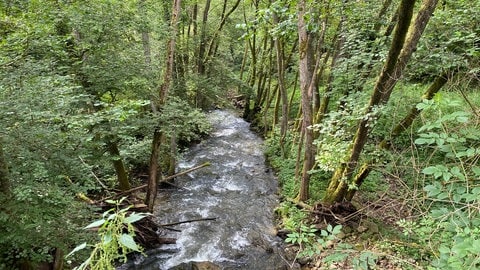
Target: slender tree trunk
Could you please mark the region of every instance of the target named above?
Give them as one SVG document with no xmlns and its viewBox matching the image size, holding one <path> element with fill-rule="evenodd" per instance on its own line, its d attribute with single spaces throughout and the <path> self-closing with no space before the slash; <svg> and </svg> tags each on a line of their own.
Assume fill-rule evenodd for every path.
<svg viewBox="0 0 480 270">
<path fill-rule="evenodd" d="M 201 27 L 200 32 L 200 42 L 198 51 L 197 68 L 197 73 L 201 75 L 205 75 L 205 54 L 207 43 L 207 39 L 206 35 L 207 29 L 206 30 L 208 20 L 209 10 L 210 10 L 211 0 L 206 0 L 205 6 L 203 11 L 203 15 Z"/>
<path fill-rule="evenodd" d="M 145 202 L 147 205 L 150 212 L 153 212 L 157 191 L 158 183 L 161 176 L 161 169 L 159 164 L 158 159 L 160 152 L 162 134 L 160 130 L 156 129 L 154 132 L 151 149 L 151 152 L 149 164 L 149 176 L 147 184 L 147 192 Z"/>
<path fill-rule="evenodd" d="M 340 57 L 343 42 L 343 38 L 338 35 L 337 39 L 333 53 L 330 68 L 330 72 L 327 79 L 325 92 L 321 100 L 319 108 L 315 115 L 315 124 L 320 124 L 323 120 L 325 116 L 328 112 L 328 107 L 330 103 L 330 99 L 333 93 L 333 87 L 332 83 L 334 79 L 334 72 L 337 62 Z"/>
<path fill-rule="evenodd" d="M 438 0 L 424 0 L 412 26 L 410 26 L 406 40 L 394 69 L 390 75 L 391 79 L 386 81 L 382 95 L 382 103 L 386 103 L 389 99 L 394 87 L 396 83 L 401 77 L 413 53 L 416 49 L 418 43 L 436 7 Z"/>
<path fill-rule="evenodd" d="M 383 102 L 382 97 L 387 90 L 386 87 L 393 78 L 393 73 L 396 67 L 397 61 L 405 41 L 413 13 L 415 0 L 401 0 L 399 11 L 399 19 L 395 31 L 391 46 L 385 64 L 377 81 L 367 109 L 365 115 L 360 122 L 356 132 L 352 147 L 348 158 L 346 158 L 346 162 L 341 164 L 335 171 L 330 181 L 324 200 L 325 203 L 339 202 L 344 200 L 349 188 L 349 183 L 356 168 L 360 155 L 367 140 L 370 120 L 368 115 L 372 113 L 374 108 Z"/>
<path fill-rule="evenodd" d="M 393 129 L 388 137 L 382 140 L 377 146 L 377 148 L 388 150 L 391 148 L 391 140 L 403 133 L 407 129 L 410 127 L 421 111 L 417 106 L 413 106 L 410 110 L 409 114 L 404 117 Z M 446 72 L 441 75 L 437 77 L 427 90 L 422 96 L 421 100 L 431 100 L 441 89 L 448 81 L 448 73 Z M 376 160 L 372 160 L 372 161 L 364 163 L 360 168 L 358 172 L 353 179 L 354 184 L 359 187 L 364 181 L 368 176 L 372 169 L 373 164 L 375 164 Z M 349 190 L 346 196 L 346 200 L 351 200 L 355 194 L 355 190 Z"/>
<path fill-rule="evenodd" d="M 171 86 L 171 82 L 173 75 L 175 50 L 176 44 L 176 38 L 178 26 L 177 25 L 181 8 L 181 0 L 173 0 L 172 13 L 170 24 L 171 30 L 170 37 L 167 43 L 166 69 L 164 75 L 163 82 L 159 90 L 159 99 L 157 102 L 157 106 L 154 105 L 154 110 L 158 113 L 166 101 L 169 90 Z M 145 201 L 150 212 L 153 211 L 157 190 L 158 183 L 161 177 L 161 168 L 158 161 L 161 143 L 165 140 L 164 134 L 161 130 L 161 127 L 157 127 L 154 132 L 149 166 L 149 175 L 147 193 Z"/>
<path fill-rule="evenodd" d="M 115 169 L 120 190 L 123 191 L 130 189 L 130 185 L 127 171 L 124 164 L 123 159 L 121 158 L 117 143 L 114 139 L 110 139 L 107 143 L 108 150 L 113 160 L 112 161 L 113 164 Z"/>
<path fill-rule="evenodd" d="M 280 100 L 281 100 L 282 115 L 280 127 L 280 141 L 279 141 L 282 151 L 282 155 L 285 159 L 285 151 L 284 146 L 288 128 L 288 94 L 287 89 L 285 83 L 285 77 L 284 73 L 285 69 L 284 60 L 284 54 L 283 45 L 279 37 L 274 40 L 276 52 L 277 68 L 278 83 Z M 278 22 L 278 18 L 276 15 L 274 18 L 276 25 Z"/>
<path fill-rule="evenodd" d="M 159 99 L 160 106 L 163 105 L 166 100 L 171 84 L 174 68 L 175 58 L 176 38 L 178 30 L 178 26 L 177 24 L 179 19 L 181 4 L 181 0 L 173 0 L 172 19 L 171 17 L 170 25 L 171 31 L 169 39 L 167 43 L 167 55 L 166 68 L 164 74 L 163 82 L 160 88 Z"/>
<path fill-rule="evenodd" d="M 315 89 L 313 66 L 313 60 L 314 56 L 313 51 L 313 39 L 312 34 L 308 32 L 305 17 L 307 13 L 307 7 L 306 0 L 300 0 L 298 3 L 298 21 L 299 43 L 299 70 L 300 78 L 301 100 L 303 115 L 302 129 L 305 135 L 305 144 L 304 151 L 303 166 L 300 186 L 300 190 L 298 198 L 301 201 L 306 201 L 309 197 L 309 186 L 310 176 L 309 172 L 312 168 L 314 163 L 313 130 L 309 128 L 313 122 L 313 110 L 312 106 L 314 87 Z"/>
<path fill-rule="evenodd" d="M 257 33 L 256 29 L 253 29 L 252 37 L 247 41 L 248 47 L 250 51 L 251 60 L 250 65 L 250 69 L 249 86 L 253 89 L 257 75 L 257 53 L 256 49 L 257 37 Z M 245 106 L 243 114 L 243 118 L 249 120 L 252 114 L 251 109 L 251 98 L 252 94 L 250 88 L 245 97 Z M 254 10 L 256 15 L 258 12 L 258 2 L 254 2 L 255 8 Z M 244 22 L 248 24 L 246 15 L 244 12 Z M 247 56 L 247 54 L 244 55 Z M 246 60 L 246 58 L 243 59 Z"/>
<path fill-rule="evenodd" d="M 219 35 L 227 21 L 227 20 L 232 13 L 237 9 L 240 3 L 240 0 L 237 0 L 229 11 L 225 14 L 226 3 L 227 1 L 225 0 L 224 7 L 224 9 L 222 13 L 221 21 L 217 29 L 214 33 L 210 43 L 207 55 L 209 59 L 213 57 L 216 53 L 218 46 L 219 43 L 218 39 Z"/>
</svg>

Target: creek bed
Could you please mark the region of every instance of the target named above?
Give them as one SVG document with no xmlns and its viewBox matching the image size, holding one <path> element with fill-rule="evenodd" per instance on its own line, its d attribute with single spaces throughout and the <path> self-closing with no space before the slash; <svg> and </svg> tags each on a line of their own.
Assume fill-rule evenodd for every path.
<svg viewBox="0 0 480 270">
<path fill-rule="evenodd" d="M 215 220 L 210 220 L 186 223 L 174 227 L 182 232 L 170 232 L 162 237 L 172 237 L 177 239 L 176 244 L 163 245 L 157 249 L 148 251 L 148 257 L 139 257 L 123 269 L 192 269 L 191 262 L 207 262 L 221 269 L 287 269 L 287 263 L 283 258 L 282 240 L 276 236 L 274 220 L 274 209 L 278 204 L 277 190 L 278 186 L 277 180 L 265 163 L 263 151 L 263 140 L 251 131 L 247 122 L 230 112 L 217 110 L 208 114 L 214 128 L 211 136 L 189 150 L 179 164 L 179 171 L 208 162 L 212 165 L 177 178 L 174 184 L 180 188 L 167 191 L 160 191 L 157 198 L 154 214 L 159 224 L 163 224 L 195 219 L 216 218 Z"/>
</svg>

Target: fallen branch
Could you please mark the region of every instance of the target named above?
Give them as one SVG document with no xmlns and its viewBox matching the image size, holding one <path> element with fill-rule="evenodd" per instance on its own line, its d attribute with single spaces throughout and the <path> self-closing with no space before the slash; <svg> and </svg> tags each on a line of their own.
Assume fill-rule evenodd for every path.
<svg viewBox="0 0 480 270">
<path fill-rule="evenodd" d="M 183 221 L 159 225 L 159 226 L 163 227 L 177 225 L 187 223 L 202 221 L 213 221 L 217 219 L 218 218 L 203 218 L 199 219 L 195 219 Z"/>
<path fill-rule="evenodd" d="M 96 176 L 94 172 L 90 170 L 91 175 L 93 176 L 103 189 L 108 190 L 108 187 Z M 81 156 L 78 156 L 82 163 L 88 168 L 90 168 L 90 167 L 84 160 Z"/>
<path fill-rule="evenodd" d="M 163 178 L 162 181 L 167 181 L 179 176 L 183 175 L 188 173 L 199 169 L 205 167 L 209 166 L 212 164 L 209 162 L 205 162 L 205 163 L 195 167 L 191 168 L 179 173 Z"/>
<path fill-rule="evenodd" d="M 164 183 L 170 184 L 176 187 L 178 187 L 170 183 L 166 182 L 167 181 L 179 176 L 183 175 L 198 169 L 212 165 L 208 162 L 205 163 L 200 165 L 186 170 L 182 172 L 163 178 L 161 182 Z M 114 195 L 103 198 L 96 202 L 101 202 L 116 197 L 126 195 L 145 188 L 149 185 L 148 184 L 144 184 L 116 194 Z"/>
</svg>

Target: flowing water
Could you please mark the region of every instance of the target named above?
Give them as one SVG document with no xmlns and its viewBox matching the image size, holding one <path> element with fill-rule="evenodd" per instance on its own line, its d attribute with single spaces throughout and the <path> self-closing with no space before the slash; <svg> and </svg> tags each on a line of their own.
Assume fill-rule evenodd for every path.
<svg viewBox="0 0 480 270">
<path fill-rule="evenodd" d="M 287 265 L 282 255 L 281 241 L 275 234 L 273 212 L 278 203 L 277 192 L 277 181 L 266 165 L 262 147 L 262 139 L 249 130 L 249 124 L 232 113 L 224 111 L 215 111 L 209 114 L 214 129 L 213 135 L 188 151 L 179 165 L 179 171 L 207 162 L 211 165 L 177 178 L 175 184 L 180 188 L 159 192 L 154 213 L 160 224 L 196 219 L 217 218 L 213 220 L 192 222 L 174 226 L 182 232 L 170 232 L 162 237 L 173 237 L 177 239 L 176 244 L 163 245 L 159 249 L 148 251 L 148 257 L 139 259 L 127 269 L 191 269 L 186 266 L 190 262 L 210 262 L 222 269 L 286 269 Z"/>
</svg>

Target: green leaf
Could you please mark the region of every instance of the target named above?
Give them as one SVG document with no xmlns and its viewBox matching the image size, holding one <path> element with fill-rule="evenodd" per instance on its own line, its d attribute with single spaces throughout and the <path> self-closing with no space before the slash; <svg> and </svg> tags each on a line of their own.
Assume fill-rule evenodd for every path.
<svg viewBox="0 0 480 270">
<path fill-rule="evenodd" d="M 119 240 L 120 240 L 120 244 L 124 246 L 125 247 L 129 248 L 130 250 L 139 251 L 140 251 L 132 236 L 131 236 L 127 234 L 122 234 Z"/>
<path fill-rule="evenodd" d="M 442 254 L 450 254 L 450 249 L 447 247 L 443 245 L 439 247 L 439 252 Z"/>
<path fill-rule="evenodd" d="M 429 166 L 429 167 L 423 169 L 422 172 L 422 173 L 427 175 L 431 175 L 438 171 L 437 167 L 433 166 Z"/>
<path fill-rule="evenodd" d="M 105 223 L 107 221 L 104 219 L 100 219 L 102 220 L 98 220 L 90 224 L 83 228 L 86 229 L 92 228 L 99 227 Z"/>
<path fill-rule="evenodd" d="M 332 234 L 333 234 L 335 235 L 340 233 L 342 228 L 342 225 L 336 225 L 333 229 Z"/>
<path fill-rule="evenodd" d="M 140 220 L 146 217 L 147 215 L 143 213 L 137 213 L 133 212 L 133 213 L 128 216 L 128 217 L 124 219 L 123 223 L 128 224 L 130 224 Z"/>
<path fill-rule="evenodd" d="M 65 256 L 65 257 L 69 257 L 70 256 L 76 252 L 77 252 L 83 249 L 87 246 L 86 242 L 83 243 L 75 247 L 70 253 Z"/>
<path fill-rule="evenodd" d="M 349 255 L 349 254 L 345 252 L 345 253 L 340 252 L 336 252 L 331 255 L 329 255 L 322 259 L 322 262 L 329 264 L 335 262 L 341 262 L 345 260 Z"/>
<path fill-rule="evenodd" d="M 439 188 L 435 185 L 428 185 L 424 187 L 424 191 L 428 192 L 427 193 L 427 196 L 432 197 L 436 196 L 437 195 L 441 192 L 441 189 Z"/>
<path fill-rule="evenodd" d="M 105 245 L 111 242 L 113 238 L 112 236 L 112 232 L 111 231 L 107 231 L 103 237 L 103 244 Z"/>
</svg>

